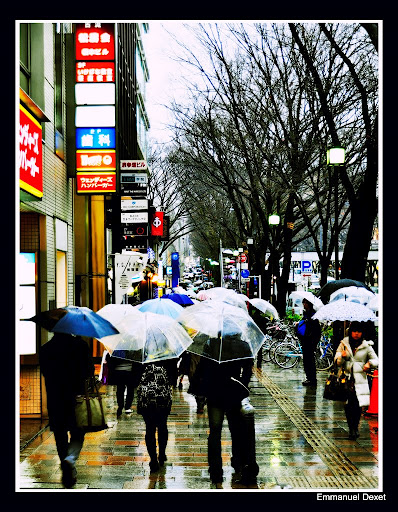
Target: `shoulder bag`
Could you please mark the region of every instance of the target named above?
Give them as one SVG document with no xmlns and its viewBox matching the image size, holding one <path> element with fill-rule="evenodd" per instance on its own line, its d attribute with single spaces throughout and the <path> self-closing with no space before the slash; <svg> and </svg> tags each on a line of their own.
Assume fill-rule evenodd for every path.
<svg viewBox="0 0 398 512">
<path fill-rule="evenodd" d="M 326 381 L 325 386 L 323 397 L 325 399 L 336 401 L 346 401 L 349 395 L 354 389 L 354 379 L 352 375 L 346 375 L 341 369 L 341 372 L 335 362 L 331 371 Z"/>
<path fill-rule="evenodd" d="M 81 428 L 86 432 L 94 432 L 103 430 L 108 428 L 105 415 L 103 399 L 100 393 L 94 376 L 93 376 L 85 380 L 85 393 L 76 397 L 75 411 L 76 425 Z"/>
</svg>

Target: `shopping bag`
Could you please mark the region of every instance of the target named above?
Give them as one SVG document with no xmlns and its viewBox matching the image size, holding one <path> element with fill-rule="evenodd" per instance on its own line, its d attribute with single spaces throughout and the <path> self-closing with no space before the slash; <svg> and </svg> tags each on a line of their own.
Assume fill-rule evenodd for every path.
<svg viewBox="0 0 398 512">
<path fill-rule="evenodd" d="M 76 425 L 81 428 L 86 432 L 97 432 L 108 428 L 104 410 L 104 404 L 96 382 L 94 377 L 85 380 L 85 391 L 84 395 L 77 395 L 76 400 L 75 409 Z"/>
</svg>

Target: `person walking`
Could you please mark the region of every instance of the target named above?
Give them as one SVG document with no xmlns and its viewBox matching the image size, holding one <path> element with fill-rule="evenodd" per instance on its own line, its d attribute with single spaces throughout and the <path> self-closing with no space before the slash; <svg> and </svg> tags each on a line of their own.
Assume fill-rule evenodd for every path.
<svg viewBox="0 0 398 512">
<path fill-rule="evenodd" d="M 341 367 L 343 372 L 353 378 L 354 384 L 349 393 L 348 401 L 345 404 L 345 413 L 349 430 L 349 440 L 355 440 L 359 437 L 359 433 L 358 429 L 362 412 L 362 408 L 369 406 L 370 402 L 370 391 L 366 372 L 373 368 L 377 368 L 378 364 L 378 358 L 372 346 L 373 342 L 364 339 L 365 327 L 363 323 L 353 321 L 350 325 L 348 332 L 348 336 L 341 341 L 336 352 L 335 359 L 337 366 Z"/>
<path fill-rule="evenodd" d="M 168 436 L 167 420 L 171 410 L 172 402 L 172 389 L 177 377 L 177 360 L 172 359 L 153 363 L 147 363 L 143 364 L 142 375 L 137 390 L 137 413 L 143 416 L 146 428 L 145 437 L 146 446 L 150 460 L 149 464 L 151 473 L 156 471 L 167 461 L 166 451 Z M 157 430 L 158 448 L 157 454 L 156 432 Z"/>
<path fill-rule="evenodd" d="M 224 417 L 226 416 L 232 440 L 232 451 L 231 464 L 237 474 L 241 472 L 241 484 L 248 484 L 254 483 L 259 470 L 253 450 L 248 450 L 246 426 L 241 410 L 242 406 L 242 400 L 249 395 L 248 385 L 251 377 L 254 359 L 242 359 L 219 363 L 206 357 L 202 357 L 197 367 L 194 378 L 195 388 L 191 391 L 206 398 L 210 432 L 208 438 L 208 456 L 209 472 L 212 483 L 220 485 L 223 481 L 223 473 L 221 447 L 221 439 Z"/>
<path fill-rule="evenodd" d="M 313 320 L 312 318 L 315 313 L 315 311 L 312 303 L 306 299 L 302 300 L 304 310 L 302 319 L 296 324 L 296 333 L 302 348 L 304 371 L 307 379 L 301 383 L 305 386 L 316 386 L 317 384 L 315 356 L 315 350 L 321 336 L 321 328 L 318 320 Z"/>
<path fill-rule="evenodd" d="M 61 464 L 63 485 L 67 488 L 73 487 L 77 479 L 75 464 L 80 454 L 84 440 L 85 432 L 76 426 L 75 410 L 76 396 L 84 393 L 86 379 L 94 375 L 94 367 L 88 344 L 80 337 L 69 334 L 55 333 L 52 339 L 41 347 L 39 352 L 40 368 L 45 380 L 47 399 L 47 406 L 50 429 L 54 434 L 57 451 Z"/>
<path fill-rule="evenodd" d="M 140 363 L 136 363 L 131 360 L 125 359 L 125 351 L 121 350 L 115 350 L 112 354 L 112 357 L 109 353 L 106 357 L 108 368 L 108 384 L 112 385 L 116 385 L 116 398 L 118 407 L 117 412 L 117 417 L 120 417 L 124 409 L 125 413 L 129 414 L 132 412 L 131 408 L 134 397 L 134 388 L 138 386 L 140 375 Z"/>
</svg>

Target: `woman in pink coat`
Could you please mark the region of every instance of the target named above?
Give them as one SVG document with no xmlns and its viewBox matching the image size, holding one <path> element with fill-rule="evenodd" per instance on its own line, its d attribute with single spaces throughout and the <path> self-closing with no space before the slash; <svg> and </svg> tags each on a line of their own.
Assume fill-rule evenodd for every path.
<svg viewBox="0 0 398 512">
<path fill-rule="evenodd" d="M 338 366 L 342 367 L 345 374 L 353 376 L 354 382 L 354 386 L 345 405 L 345 412 L 349 429 L 349 439 L 354 440 L 359 437 L 358 429 L 363 406 L 364 408 L 370 405 L 370 392 L 366 372 L 378 366 L 378 358 L 372 347 L 374 341 L 366 341 L 363 337 L 364 327 L 362 323 L 353 321 L 350 325 L 348 332 L 348 336 L 341 341 L 336 351 L 335 360 Z"/>
</svg>

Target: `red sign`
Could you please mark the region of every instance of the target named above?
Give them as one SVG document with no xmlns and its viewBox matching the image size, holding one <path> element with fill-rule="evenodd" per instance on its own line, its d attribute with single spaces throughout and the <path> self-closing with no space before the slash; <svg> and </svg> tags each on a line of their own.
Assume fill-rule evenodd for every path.
<svg viewBox="0 0 398 512">
<path fill-rule="evenodd" d="M 20 104 L 19 150 L 20 188 L 26 191 L 37 197 L 43 197 L 43 170 L 42 147 L 42 128 L 40 123 Z"/>
<path fill-rule="evenodd" d="M 243 263 L 247 262 L 247 255 L 245 253 L 241 253 L 240 255 L 240 259 L 239 257 L 241 263 Z"/>
<path fill-rule="evenodd" d="M 86 62 L 76 62 L 76 83 L 104 83 L 115 82 L 115 62 Z"/>
<path fill-rule="evenodd" d="M 116 172 L 102 172 L 94 173 L 96 172 L 82 173 L 78 172 L 76 176 L 77 192 L 80 193 L 101 193 L 116 192 Z"/>
<path fill-rule="evenodd" d="M 164 212 L 155 212 L 152 219 L 151 228 L 151 232 L 152 236 L 162 236 L 163 234 L 163 218 Z"/>
<path fill-rule="evenodd" d="M 76 150 L 76 169 L 79 171 L 87 171 L 94 170 L 92 171 L 105 170 L 116 170 L 116 154 L 115 150 Z"/>
<path fill-rule="evenodd" d="M 114 45 L 114 24 L 100 23 L 85 23 L 76 25 L 76 60 L 93 60 L 97 61 L 102 60 L 114 60 L 115 56 Z"/>
</svg>

